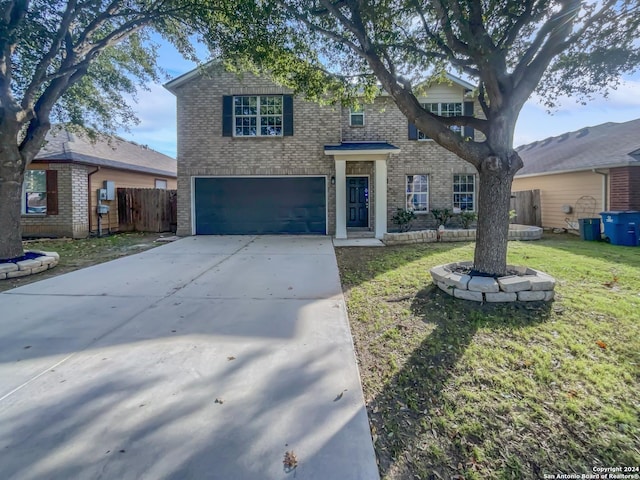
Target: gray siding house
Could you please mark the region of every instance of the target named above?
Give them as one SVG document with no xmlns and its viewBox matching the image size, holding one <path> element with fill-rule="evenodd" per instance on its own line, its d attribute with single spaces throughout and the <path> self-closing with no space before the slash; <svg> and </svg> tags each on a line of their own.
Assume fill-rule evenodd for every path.
<svg viewBox="0 0 640 480">
<path fill-rule="evenodd" d="M 177 97 L 178 152 L 178 235 L 218 234 L 267 234 L 288 233 L 333 235 L 337 238 L 347 238 L 352 231 L 369 231 L 378 239 L 394 226 L 391 219 L 398 209 L 413 209 L 417 215 L 416 228 L 436 225 L 429 210 L 436 208 L 476 209 L 477 181 L 475 168 L 441 147 L 410 125 L 391 99 L 384 94 L 357 110 L 308 102 L 268 79 L 247 73 L 241 76 L 224 71 L 221 66 L 211 65 L 178 77 L 164 86 Z M 443 116 L 479 113 L 479 107 L 471 95 L 472 86 L 450 75 L 449 81 L 426 89 L 420 100 L 426 108 Z M 460 135 L 474 136 L 473 129 L 460 129 Z"/>
</svg>

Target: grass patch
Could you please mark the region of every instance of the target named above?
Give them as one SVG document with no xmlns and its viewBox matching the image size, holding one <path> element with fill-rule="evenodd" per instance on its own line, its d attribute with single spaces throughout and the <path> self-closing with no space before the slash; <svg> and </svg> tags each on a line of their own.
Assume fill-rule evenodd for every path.
<svg viewBox="0 0 640 480">
<path fill-rule="evenodd" d="M 579 240 L 569 235 L 555 235 L 536 242 L 509 242 L 509 263 L 542 270 L 557 278 L 555 303 L 481 304 L 453 299 L 433 286 L 428 269 L 436 265 L 473 258 L 473 244 L 425 244 L 380 249 L 338 248 L 337 253 L 381 475 L 386 479 L 462 478 L 467 479 L 538 479 L 546 473 L 591 473 L 594 466 L 640 466 L 640 249 Z"/>
<path fill-rule="evenodd" d="M 158 246 L 154 241 L 165 234 L 143 233 L 134 232 L 130 233 L 123 233 L 97 238 L 97 237 L 82 239 L 45 239 L 34 241 L 23 241 L 23 249 L 28 250 L 56 251 L 60 256 L 60 263 L 54 268 L 35 275 L 10 279 L 0 280 L 0 292 L 72 271 L 140 252 Z"/>
</svg>

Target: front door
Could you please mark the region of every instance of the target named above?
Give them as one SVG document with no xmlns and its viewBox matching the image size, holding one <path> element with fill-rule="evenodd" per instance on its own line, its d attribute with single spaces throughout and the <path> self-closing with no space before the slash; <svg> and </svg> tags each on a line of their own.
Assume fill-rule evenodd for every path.
<svg viewBox="0 0 640 480">
<path fill-rule="evenodd" d="M 368 212 L 369 200 L 368 177 L 347 177 L 347 227 L 368 227 Z"/>
</svg>

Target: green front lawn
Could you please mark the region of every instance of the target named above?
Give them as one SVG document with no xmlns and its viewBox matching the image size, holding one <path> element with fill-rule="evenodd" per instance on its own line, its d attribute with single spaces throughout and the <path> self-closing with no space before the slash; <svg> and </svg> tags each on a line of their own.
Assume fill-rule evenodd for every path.
<svg viewBox="0 0 640 480">
<path fill-rule="evenodd" d="M 542 478 L 544 474 L 590 473 L 594 467 L 640 466 L 640 249 L 585 241 L 566 235 L 554 235 L 537 242 L 510 242 L 509 263 L 537 268 L 557 277 L 556 299 L 553 303 L 483 305 L 455 299 L 434 288 L 429 273 L 430 266 L 473 258 L 473 244 L 434 244 L 379 248 L 341 248 L 337 253 L 381 474 L 390 479 L 466 478 L 489 479 Z"/>
</svg>

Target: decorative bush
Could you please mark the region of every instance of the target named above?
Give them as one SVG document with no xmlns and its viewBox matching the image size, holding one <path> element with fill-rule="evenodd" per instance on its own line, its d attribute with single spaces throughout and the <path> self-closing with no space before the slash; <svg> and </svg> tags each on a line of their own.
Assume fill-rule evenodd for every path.
<svg viewBox="0 0 640 480">
<path fill-rule="evenodd" d="M 446 226 L 447 223 L 451 218 L 453 214 L 451 210 L 446 208 L 444 209 L 432 209 L 431 211 L 438 225 Z"/>
<path fill-rule="evenodd" d="M 400 232 L 406 232 L 410 230 L 413 222 L 417 217 L 413 211 L 404 209 L 398 208 L 396 214 L 392 218 L 393 223 L 398 225 Z"/>
<path fill-rule="evenodd" d="M 459 218 L 462 225 L 464 229 L 469 229 L 473 221 L 477 220 L 477 212 L 464 211 L 459 214 Z"/>
</svg>

